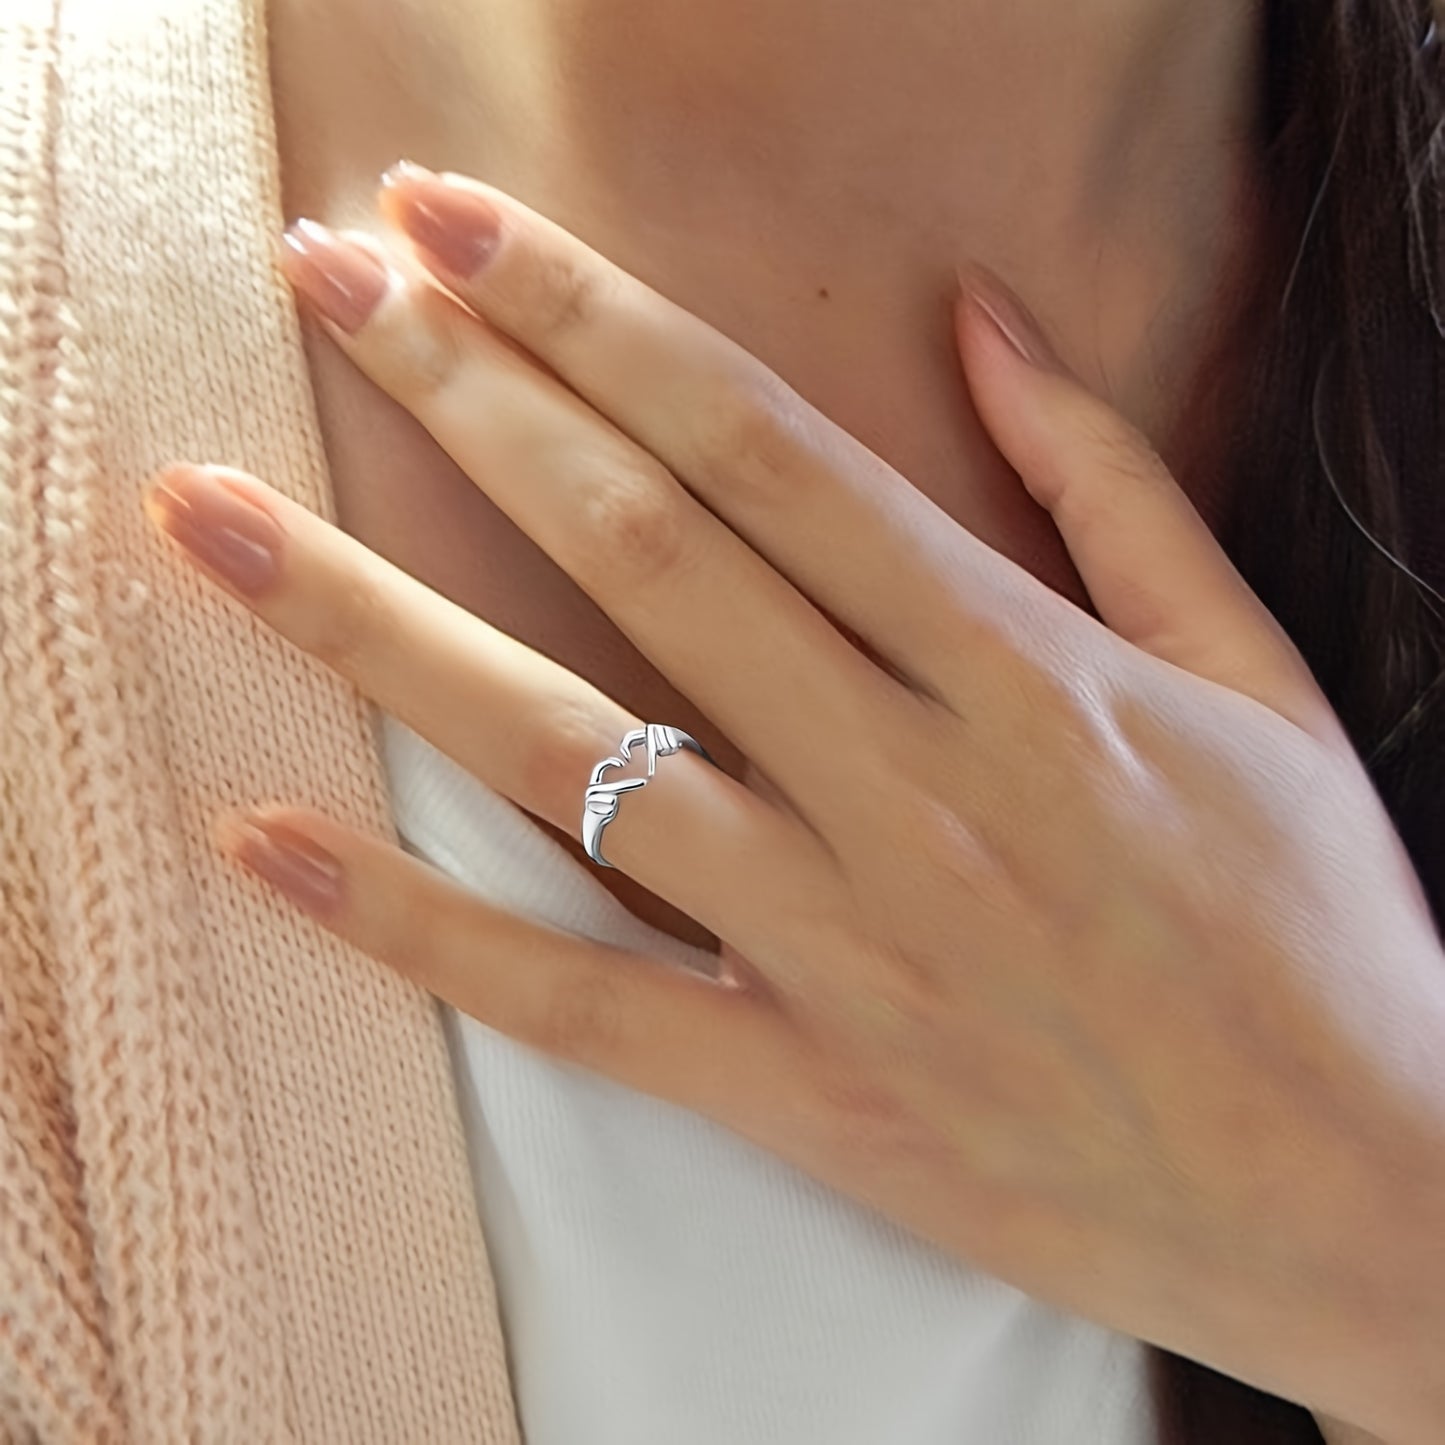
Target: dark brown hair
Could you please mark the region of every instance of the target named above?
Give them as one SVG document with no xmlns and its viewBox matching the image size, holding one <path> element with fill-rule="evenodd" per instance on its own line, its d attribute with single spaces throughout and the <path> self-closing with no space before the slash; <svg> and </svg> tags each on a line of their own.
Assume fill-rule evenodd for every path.
<svg viewBox="0 0 1445 1445">
<path fill-rule="evenodd" d="M 1422 876 L 1438 922 L 1445 916 L 1445 503 L 1441 422 L 1445 345 L 1440 235 L 1445 83 L 1431 0 L 1266 0 L 1259 205 L 1262 246 L 1221 371 L 1231 378 L 1223 399 L 1203 400 L 1179 430 L 1202 456 L 1201 431 L 1214 432 L 1211 466 L 1226 467 L 1230 508 L 1218 531 L 1239 568 L 1297 642 L 1354 738 Z M 1150 1359 L 1164 1445 L 1298 1445 L 1323 1439 L 1308 1412 L 1158 1349 Z"/>
</svg>

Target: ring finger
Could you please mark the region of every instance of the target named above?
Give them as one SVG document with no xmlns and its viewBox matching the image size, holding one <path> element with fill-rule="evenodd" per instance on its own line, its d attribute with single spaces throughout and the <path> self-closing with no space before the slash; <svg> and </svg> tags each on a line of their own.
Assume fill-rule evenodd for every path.
<svg viewBox="0 0 1445 1445">
<path fill-rule="evenodd" d="M 221 468 L 178 467 L 162 474 L 146 498 L 150 517 L 187 556 L 284 636 L 346 677 L 378 704 L 518 805 L 569 833 L 577 831 L 590 773 L 640 721 L 586 681 L 442 597 L 343 532 L 254 478 Z M 603 840 L 606 858 L 757 963 L 787 932 L 786 919 L 815 914 L 834 886 L 825 848 L 807 826 L 693 754 L 683 751 L 663 761 L 654 782 L 625 797 Z"/>
</svg>

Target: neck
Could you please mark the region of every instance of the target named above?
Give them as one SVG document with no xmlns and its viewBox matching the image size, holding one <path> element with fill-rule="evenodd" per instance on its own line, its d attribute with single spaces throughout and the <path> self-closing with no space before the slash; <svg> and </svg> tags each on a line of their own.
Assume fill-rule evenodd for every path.
<svg viewBox="0 0 1445 1445">
<path fill-rule="evenodd" d="M 527 130 L 514 138 L 532 167 L 546 167 L 563 141 L 570 166 L 583 158 L 604 184 L 654 192 L 662 181 L 683 206 L 721 207 L 744 196 L 817 222 L 861 206 L 917 227 L 948 207 L 984 241 L 996 235 L 1012 251 L 1018 239 L 1008 223 L 1024 214 L 1047 225 L 1040 247 L 1098 232 L 1168 197 L 1167 216 L 1179 218 L 1179 198 L 1218 182 L 1252 122 L 1255 7 L 1246 0 L 1091 0 L 1065 7 L 1048 0 L 848 0 L 729 0 L 485 0 L 451 0 L 469 15 L 473 62 L 484 94 L 510 97 L 509 109 L 488 105 L 489 120 Z"/>
<path fill-rule="evenodd" d="M 278 62 L 277 83 L 293 206 L 347 218 L 349 180 L 369 190 L 376 172 L 398 155 L 481 175 L 542 209 L 741 340 L 998 546 L 1027 532 L 1016 498 L 971 517 L 958 477 L 971 467 L 974 492 L 1009 489 L 976 429 L 958 422 L 956 367 L 947 354 L 946 303 L 955 263 L 969 255 L 997 267 L 1037 307 L 1067 360 L 1160 441 L 1202 349 L 1237 250 L 1254 117 L 1258 7 L 1249 0 L 1084 0 L 1067 7 L 1045 0 L 621 0 L 271 0 L 275 28 L 291 38 L 276 54 L 312 57 L 304 85 Z M 286 93 L 306 93 L 314 120 L 286 124 Z M 317 151 L 307 134 L 349 137 Z"/>
</svg>

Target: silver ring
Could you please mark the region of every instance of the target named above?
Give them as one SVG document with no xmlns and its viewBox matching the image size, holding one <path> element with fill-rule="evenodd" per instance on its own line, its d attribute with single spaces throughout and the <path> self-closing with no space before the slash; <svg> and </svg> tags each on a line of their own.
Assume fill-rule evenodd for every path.
<svg viewBox="0 0 1445 1445">
<path fill-rule="evenodd" d="M 601 867 L 614 867 L 601 855 L 601 837 L 606 826 L 618 813 L 621 794 L 643 787 L 655 773 L 657 760 L 684 749 L 695 752 L 709 762 L 714 762 L 703 747 L 687 733 L 678 728 L 657 724 L 649 724 L 624 735 L 617 755 L 604 758 L 593 770 L 585 793 L 580 837 L 588 857 Z M 646 775 L 641 777 L 602 782 L 603 773 L 610 768 L 623 768 L 631 762 L 633 747 L 646 743 Z"/>
</svg>

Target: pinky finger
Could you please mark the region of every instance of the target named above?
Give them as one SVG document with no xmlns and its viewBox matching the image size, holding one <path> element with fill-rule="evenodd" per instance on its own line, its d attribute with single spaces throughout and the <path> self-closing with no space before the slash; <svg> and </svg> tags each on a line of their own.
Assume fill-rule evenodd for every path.
<svg viewBox="0 0 1445 1445">
<path fill-rule="evenodd" d="M 739 1128 L 746 1128 L 744 1089 L 777 1078 L 774 1066 L 784 1058 L 785 1017 L 765 995 L 627 950 L 547 927 L 487 903 L 430 866 L 380 839 L 359 833 L 309 809 L 277 807 L 226 818 L 217 828 L 221 849 L 332 931 L 477 1020 L 523 1043 Z"/>
</svg>

